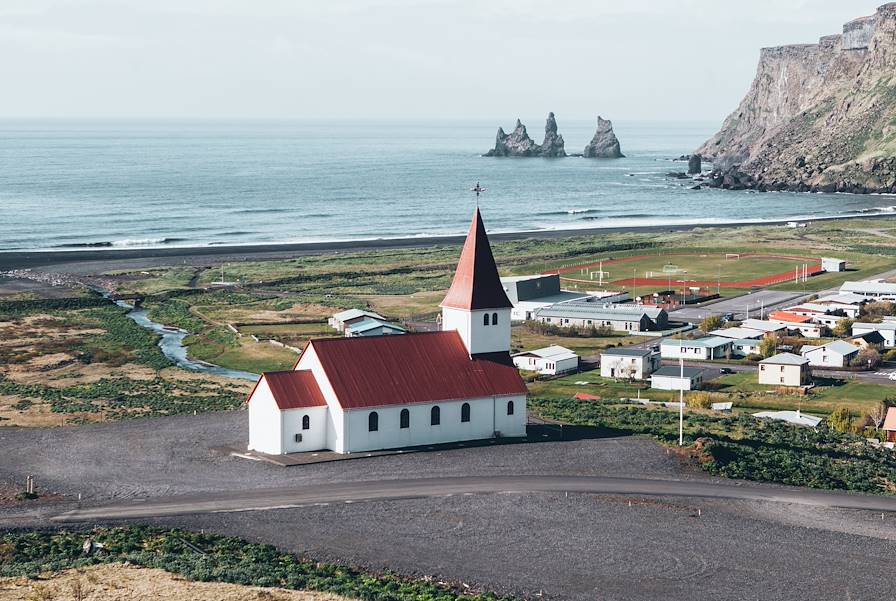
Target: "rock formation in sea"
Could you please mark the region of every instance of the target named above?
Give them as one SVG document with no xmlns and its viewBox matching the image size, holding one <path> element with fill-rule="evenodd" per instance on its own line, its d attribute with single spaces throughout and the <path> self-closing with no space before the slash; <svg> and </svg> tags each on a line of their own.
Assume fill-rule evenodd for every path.
<svg viewBox="0 0 896 601">
<path fill-rule="evenodd" d="M 484 156 L 545 157 L 566 157 L 563 137 L 558 132 L 556 120 L 553 112 L 549 112 L 545 127 L 545 135 L 543 143 L 540 145 L 530 138 L 524 125 L 517 119 L 514 130 L 509 134 L 504 133 L 503 128 L 499 127 L 496 137 L 495 147 L 487 152 Z"/>
<path fill-rule="evenodd" d="M 844 25 L 842 34 L 822 37 L 817 44 L 805 44 L 766 48 L 761 51 L 757 74 L 747 95 L 723 124 L 721 130 L 694 152 L 713 163 L 713 172 L 706 183 L 722 188 L 770 190 L 869 192 L 896 192 L 896 93 L 890 82 L 896 69 L 896 2 L 880 6 L 874 15 L 856 19 Z"/>
<path fill-rule="evenodd" d="M 690 175 L 694 175 L 702 173 L 702 158 L 700 154 L 693 154 L 688 157 L 688 169 L 687 173 Z"/>
<path fill-rule="evenodd" d="M 621 151 L 620 144 L 613 130 L 612 122 L 608 120 L 604 120 L 599 115 L 597 118 L 597 129 L 591 141 L 584 149 L 583 156 L 587 158 L 619 158 L 624 157 Z"/>
</svg>

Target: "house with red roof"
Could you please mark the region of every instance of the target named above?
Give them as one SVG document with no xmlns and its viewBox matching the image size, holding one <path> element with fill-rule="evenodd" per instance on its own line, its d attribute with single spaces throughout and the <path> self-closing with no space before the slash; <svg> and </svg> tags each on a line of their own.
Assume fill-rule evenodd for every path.
<svg viewBox="0 0 896 601">
<path fill-rule="evenodd" d="M 308 342 L 293 370 L 263 373 L 248 398 L 249 449 L 270 455 L 325 450 L 347 453 L 502 437 L 525 437 L 527 420 L 526 387 L 510 357 L 510 314 L 512 306 L 501 282 L 479 209 L 476 209 L 450 289 L 442 303 L 442 331 L 399 335 L 314 339 Z"/>
</svg>

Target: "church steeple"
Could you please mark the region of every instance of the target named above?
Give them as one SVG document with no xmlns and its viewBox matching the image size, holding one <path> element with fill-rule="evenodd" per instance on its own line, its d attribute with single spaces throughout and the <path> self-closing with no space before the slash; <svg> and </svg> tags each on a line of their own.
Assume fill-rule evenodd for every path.
<svg viewBox="0 0 896 601">
<path fill-rule="evenodd" d="M 442 303 L 442 330 L 457 330 L 472 356 L 490 353 L 507 353 L 510 349 L 510 318 L 512 306 L 501 282 L 479 209 L 477 207 L 465 242 L 451 286 Z"/>
<path fill-rule="evenodd" d="M 512 307 L 501 282 L 479 209 L 476 207 L 470 227 L 450 289 L 440 306 L 460 309 L 471 310 Z"/>
</svg>

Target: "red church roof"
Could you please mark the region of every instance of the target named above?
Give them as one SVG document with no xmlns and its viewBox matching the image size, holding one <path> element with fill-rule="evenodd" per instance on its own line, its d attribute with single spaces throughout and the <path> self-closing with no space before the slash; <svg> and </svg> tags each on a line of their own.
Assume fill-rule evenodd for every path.
<svg viewBox="0 0 896 601">
<path fill-rule="evenodd" d="M 440 306 L 468 310 L 501 308 L 511 308 L 512 305 L 505 292 L 501 282 L 479 209 L 477 207 L 469 230 L 451 286 Z"/>
<path fill-rule="evenodd" d="M 256 389 L 262 380 L 266 381 L 277 405 L 282 410 L 326 406 L 326 402 L 312 373 L 307 370 L 267 372 L 262 374 L 249 397 L 250 401 Z"/>
<path fill-rule="evenodd" d="M 313 348 L 342 407 L 346 409 L 433 402 L 527 393 L 527 389 L 516 368 L 495 360 L 492 356 L 471 358 L 459 334 L 455 331 L 435 332 L 361 338 L 338 338 L 311 340 L 307 346 Z"/>
</svg>

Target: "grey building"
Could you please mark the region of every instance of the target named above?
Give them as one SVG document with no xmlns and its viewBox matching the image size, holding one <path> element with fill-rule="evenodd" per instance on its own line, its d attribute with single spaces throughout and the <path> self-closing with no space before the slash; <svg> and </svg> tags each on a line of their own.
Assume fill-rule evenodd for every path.
<svg viewBox="0 0 896 601">
<path fill-rule="evenodd" d="M 631 304 L 608 305 L 596 302 L 568 302 L 540 309 L 535 312 L 534 318 L 540 322 L 565 327 L 608 327 L 617 332 L 629 332 L 662 330 L 668 328 L 668 314 L 663 308 Z"/>
</svg>

